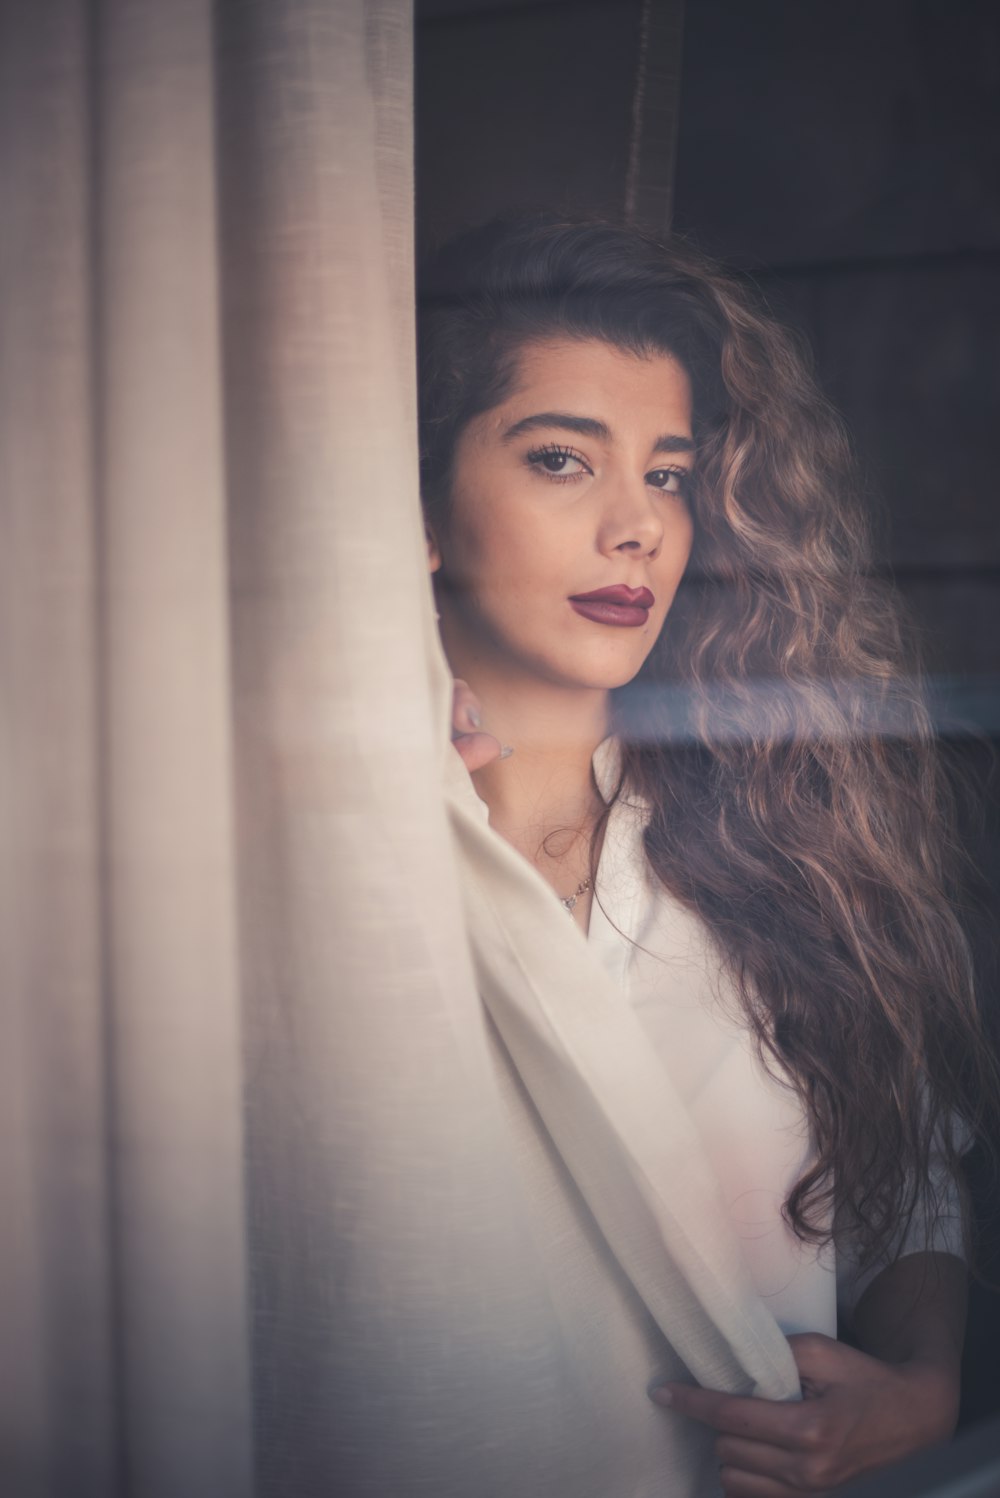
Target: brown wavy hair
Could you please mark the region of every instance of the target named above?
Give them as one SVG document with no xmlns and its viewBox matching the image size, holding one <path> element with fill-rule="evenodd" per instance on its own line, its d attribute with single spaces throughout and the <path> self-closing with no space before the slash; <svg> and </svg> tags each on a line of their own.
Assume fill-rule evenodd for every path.
<svg viewBox="0 0 1000 1498">
<path fill-rule="evenodd" d="M 929 1182 L 933 1154 L 953 1171 L 996 1094 L 995 1072 L 976 1005 L 970 949 L 956 912 L 960 871 L 946 782 L 894 597 L 872 571 L 870 529 L 843 426 L 816 387 L 801 351 L 745 286 L 681 242 L 664 243 L 614 224 L 534 218 L 472 231 L 436 254 L 421 277 L 418 324 L 422 493 L 430 518 L 446 506 L 454 442 L 468 420 L 505 398 L 525 345 L 549 336 L 599 338 L 637 354 L 673 354 L 691 377 L 697 457 L 691 499 L 695 537 L 690 563 L 657 645 L 634 682 L 612 695 L 613 726 L 623 743 L 623 783 L 645 795 L 652 809 L 644 840 L 648 861 L 666 889 L 704 921 L 722 951 L 765 1065 L 798 1090 L 811 1126 L 816 1159 L 784 1204 L 787 1218 L 801 1239 L 825 1241 L 827 1219 L 849 1227 L 866 1261 L 888 1256 Z"/>
</svg>

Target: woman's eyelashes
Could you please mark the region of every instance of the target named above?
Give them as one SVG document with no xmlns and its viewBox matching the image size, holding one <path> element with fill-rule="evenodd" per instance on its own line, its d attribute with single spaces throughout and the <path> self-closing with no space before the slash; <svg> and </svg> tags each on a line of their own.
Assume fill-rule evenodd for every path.
<svg viewBox="0 0 1000 1498">
<path fill-rule="evenodd" d="M 678 494 L 683 497 L 687 497 L 691 478 L 690 471 L 683 467 L 669 467 L 656 469 L 646 474 L 646 481 L 665 492 Z"/>
<path fill-rule="evenodd" d="M 533 450 L 526 454 L 525 460 L 528 465 L 549 481 L 561 483 L 571 482 L 587 475 L 593 476 L 593 470 L 583 456 L 569 447 L 557 444 L 551 444 Z M 647 483 L 663 492 L 677 494 L 686 498 L 690 482 L 690 470 L 680 466 L 667 466 L 648 471 L 645 476 Z"/>
<path fill-rule="evenodd" d="M 581 477 L 585 474 L 592 474 L 592 470 L 582 456 L 568 447 L 552 444 L 533 450 L 526 455 L 526 462 L 548 478 L 557 482 L 563 482 Z M 568 471 L 567 464 L 576 464 L 576 468 Z"/>
</svg>

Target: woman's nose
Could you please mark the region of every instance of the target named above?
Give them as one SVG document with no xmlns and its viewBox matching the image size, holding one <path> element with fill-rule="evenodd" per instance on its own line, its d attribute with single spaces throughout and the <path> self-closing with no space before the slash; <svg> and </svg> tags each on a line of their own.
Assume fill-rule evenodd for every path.
<svg viewBox="0 0 1000 1498">
<path fill-rule="evenodd" d="M 639 482 L 621 479 L 609 489 L 601 526 L 601 548 L 606 552 L 625 551 L 654 556 L 663 541 L 663 521 L 660 510 L 643 477 Z"/>
</svg>

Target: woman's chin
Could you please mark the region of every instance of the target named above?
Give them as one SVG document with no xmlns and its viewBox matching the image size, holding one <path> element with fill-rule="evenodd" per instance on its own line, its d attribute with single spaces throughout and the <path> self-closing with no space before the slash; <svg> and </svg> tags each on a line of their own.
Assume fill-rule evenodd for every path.
<svg viewBox="0 0 1000 1498">
<path fill-rule="evenodd" d="M 620 661 L 603 664 L 591 662 L 575 662 L 549 674 L 549 679 L 562 687 L 590 692 L 609 692 L 625 686 L 636 678 L 645 662 L 632 660 L 626 663 Z"/>
<path fill-rule="evenodd" d="M 646 661 L 649 652 L 643 652 L 641 656 L 634 653 L 611 652 L 603 659 L 594 651 L 590 659 L 575 662 L 580 676 L 591 688 L 609 691 L 625 686 L 636 678 Z"/>
</svg>

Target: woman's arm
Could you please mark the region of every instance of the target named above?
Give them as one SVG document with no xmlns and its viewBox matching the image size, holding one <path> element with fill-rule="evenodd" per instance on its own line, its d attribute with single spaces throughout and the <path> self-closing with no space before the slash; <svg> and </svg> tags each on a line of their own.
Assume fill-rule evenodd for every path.
<svg viewBox="0 0 1000 1498">
<path fill-rule="evenodd" d="M 946 1253 L 911 1253 L 882 1271 L 864 1292 L 852 1318 L 852 1330 L 860 1348 L 880 1360 L 911 1370 L 916 1381 L 924 1380 L 935 1394 L 935 1425 L 941 1427 L 941 1438 L 952 1434 L 958 1417 L 961 1360 L 967 1309 L 967 1272 L 961 1259 Z"/>
<path fill-rule="evenodd" d="M 854 1328 L 862 1350 L 816 1333 L 789 1337 L 802 1382 L 803 1402 L 787 1404 L 732 1396 L 672 1383 L 651 1396 L 676 1412 L 712 1425 L 721 1434 L 717 1446 L 723 1492 L 730 1498 L 794 1498 L 794 1494 L 822 1495 L 844 1482 L 951 1436 L 957 1421 L 960 1359 L 965 1316 L 965 1266 L 950 1254 L 915 1253 L 887 1268 L 867 1287 L 854 1316 Z"/>
</svg>

